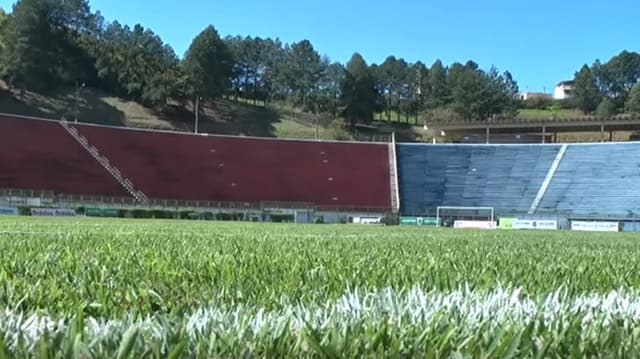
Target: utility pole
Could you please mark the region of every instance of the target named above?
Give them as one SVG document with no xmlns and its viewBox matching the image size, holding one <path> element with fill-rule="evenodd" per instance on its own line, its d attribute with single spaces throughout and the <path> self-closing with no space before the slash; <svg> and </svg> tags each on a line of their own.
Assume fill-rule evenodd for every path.
<svg viewBox="0 0 640 359">
<path fill-rule="evenodd" d="M 319 123 L 318 123 L 319 121 L 317 117 L 316 117 L 314 122 L 315 132 L 315 139 L 318 140 L 319 140 L 319 127 L 318 129 Z"/>
<path fill-rule="evenodd" d="M 81 89 L 85 87 L 84 83 L 80 86 L 78 81 L 76 79 L 75 86 L 76 89 L 75 94 L 75 111 L 74 122 L 78 124 L 79 116 L 79 96 Z"/>
<path fill-rule="evenodd" d="M 200 97 L 198 96 L 196 96 L 195 109 L 195 126 L 194 130 L 195 134 L 198 134 L 198 130 L 199 114 L 199 103 Z"/>
</svg>

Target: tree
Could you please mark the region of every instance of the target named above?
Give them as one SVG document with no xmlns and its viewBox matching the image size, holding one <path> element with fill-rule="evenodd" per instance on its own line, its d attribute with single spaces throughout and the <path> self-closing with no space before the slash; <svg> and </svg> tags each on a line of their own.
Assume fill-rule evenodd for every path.
<svg viewBox="0 0 640 359">
<path fill-rule="evenodd" d="M 425 90 L 428 79 L 429 72 L 426 66 L 421 62 L 419 61 L 410 66 L 408 73 L 409 98 L 408 101 L 407 115 L 415 115 L 417 124 L 417 116 L 420 111 L 425 109 Z"/>
<path fill-rule="evenodd" d="M 508 71 L 500 74 L 496 68 L 491 68 L 488 73 L 480 72 L 483 79 L 484 77 L 485 87 L 485 94 L 482 98 L 478 99 L 479 102 L 476 117 L 484 119 L 497 115 L 512 117 L 516 115 L 519 107 L 519 89 L 516 82 Z"/>
<path fill-rule="evenodd" d="M 633 52 L 623 51 L 609 60 L 606 64 L 602 65 L 597 62 L 594 66 L 603 92 L 612 99 L 618 108 L 622 107 L 626 100 L 632 87 L 640 80 L 640 54 Z"/>
<path fill-rule="evenodd" d="M 216 29 L 212 26 L 208 26 L 199 35 L 195 37 L 186 54 L 183 63 L 183 68 L 187 79 L 188 93 L 192 96 L 196 96 L 211 99 L 221 96 L 231 85 L 230 81 L 233 67 L 233 61 L 231 53 L 225 44 L 220 38 Z"/>
<path fill-rule="evenodd" d="M 480 69 L 476 63 L 470 61 L 463 65 L 457 63 L 452 65 L 449 71 L 447 80 L 451 93 L 451 109 L 465 119 L 484 120 L 497 115 L 508 116 L 514 116 L 519 105 L 518 96 L 519 90 L 517 84 L 509 72 L 501 74 L 493 67 L 487 72 Z"/>
<path fill-rule="evenodd" d="M 436 60 L 429 71 L 425 96 L 425 104 L 426 108 L 431 109 L 442 107 L 450 102 L 450 90 L 447 81 L 447 69 L 445 68 L 440 60 Z"/>
<path fill-rule="evenodd" d="M 6 51 L 6 44 L 5 33 L 9 17 L 4 10 L 0 9 L 0 74 L 4 73 L 3 67 L 5 62 L 4 58 L 7 56 Z"/>
<path fill-rule="evenodd" d="M 27 87 L 43 91 L 49 90 L 57 86 L 80 81 L 85 82 L 97 80 L 93 59 L 84 45 L 86 36 L 95 36 L 99 30 L 100 14 L 92 14 L 87 0 L 21 0 L 15 3 L 12 14 L 3 28 L 3 35 L 5 43 L 3 62 L 4 72 L 9 83 L 13 85 L 18 85 L 23 89 Z"/>
<path fill-rule="evenodd" d="M 368 69 L 370 75 L 373 80 L 374 84 L 374 88 L 377 95 L 376 98 L 376 104 L 374 108 L 374 113 L 382 113 L 386 115 L 389 122 L 391 119 L 391 108 L 389 96 L 390 91 L 389 89 L 389 85 L 383 70 L 379 65 L 375 64 L 371 64 Z"/>
<path fill-rule="evenodd" d="M 465 119 L 483 119 L 483 101 L 486 101 L 488 95 L 485 80 L 482 73 L 478 68 L 477 64 L 470 61 L 463 65 L 457 62 L 450 67 L 447 80 L 451 91 L 451 108 Z"/>
<path fill-rule="evenodd" d="M 346 71 L 343 65 L 339 63 L 332 63 L 327 65 L 326 69 L 320 81 L 320 97 L 318 101 L 318 110 L 329 114 L 332 119 L 337 117 L 341 103 L 340 99 L 342 90 L 342 85 L 345 81 Z"/>
<path fill-rule="evenodd" d="M 254 104 L 259 100 L 266 102 L 273 97 L 273 78 L 274 68 L 278 61 L 283 50 L 280 42 L 269 39 L 253 38 L 227 37 L 224 41 L 233 56 L 234 64 L 232 72 L 232 88 L 236 97 L 239 96 L 253 100 Z"/>
<path fill-rule="evenodd" d="M 519 96 L 520 92 L 519 86 L 509 71 L 505 71 L 503 75 L 504 83 L 505 108 L 503 110 L 504 114 L 511 117 L 516 116 L 521 105 L 521 101 Z"/>
<path fill-rule="evenodd" d="M 10 84 L 42 90 L 48 89 L 59 82 L 57 65 L 64 59 L 59 57 L 58 49 L 64 37 L 64 29 L 63 25 L 56 16 L 56 2 L 52 1 L 32 0 L 20 0 L 14 4 L 13 11 L 5 33 L 7 46 L 4 66 Z"/>
<path fill-rule="evenodd" d="M 393 56 L 389 56 L 379 67 L 376 67 L 376 81 L 380 83 L 376 86 L 380 89 L 380 93 L 384 100 L 384 108 L 389 121 L 391 118 L 391 112 L 395 110 L 398 121 L 400 118 L 401 108 L 406 107 L 409 97 L 409 87 L 408 83 L 409 71 L 409 66 L 405 60 L 401 59 L 397 59 Z"/>
<path fill-rule="evenodd" d="M 596 116 L 599 118 L 608 118 L 612 117 L 616 115 L 616 109 L 617 111 L 616 105 L 610 98 L 605 96 L 602 100 L 598 106 L 596 110 Z"/>
<path fill-rule="evenodd" d="M 239 96 L 257 101 L 260 84 L 259 69 L 261 62 L 260 43 L 258 38 L 254 39 L 250 37 L 245 38 L 237 37 L 227 37 L 224 41 L 233 58 L 233 63 L 231 84 L 235 97 Z"/>
<path fill-rule="evenodd" d="M 139 101 L 152 106 L 164 106 L 169 98 L 179 96 L 180 79 L 178 66 L 179 62 L 172 48 L 164 43 L 159 36 L 139 25 L 135 25 L 132 29 L 115 22 L 108 25 L 95 48 L 96 68 L 103 87 L 120 96 Z"/>
<path fill-rule="evenodd" d="M 628 101 L 627 102 L 626 107 L 629 112 L 638 115 L 640 114 L 640 82 L 639 82 L 635 85 L 634 85 L 630 92 Z"/>
<path fill-rule="evenodd" d="M 374 86 L 374 82 L 367 65 L 365 61 L 360 54 L 355 53 L 347 64 L 346 71 L 346 76 L 342 88 L 342 97 L 345 108 L 343 114 L 349 126 L 352 128 L 359 122 L 370 122 L 373 118 L 373 114 L 375 109 L 377 94 Z"/>
<path fill-rule="evenodd" d="M 575 79 L 573 100 L 577 108 L 584 112 L 586 114 L 593 112 L 598 106 L 601 97 L 598 89 L 596 76 L 589 66 L 585 65 L 575 74 Z"/>
<path fill-rule="evenodd" d="M 322 75 L 324 69 L 323 64 L 319 55 L 308 40 L 304 40 L 293 44 L 288 48 L 286 59 L 286 69 L 289 80 L 289 85 L 295 105 L 304 107 L 312 110 L 315 106 L 312 99 L 317 95 L 318 83 Z"/>
</svg>

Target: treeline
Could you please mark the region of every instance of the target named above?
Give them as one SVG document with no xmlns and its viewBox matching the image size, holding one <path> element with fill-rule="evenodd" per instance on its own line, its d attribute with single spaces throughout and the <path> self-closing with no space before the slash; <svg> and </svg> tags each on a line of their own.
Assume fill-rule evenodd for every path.
<svg viewBox="0 0 640 359">
<path fill-rule="evenodd" d="M 351 125 L 372 120 L 373 114 L 382 112 L 389 119 L 409 118 L 424 113 L 446 112 L 465 119 L 484 119 L 495 116 L 515 116 L 519 104 L 517 84 L 508 72 L 501 73 L 494 68 L 483 70 L 475 62 L 455 63 L 448 67 L 437 61 L 429 67 L 421 62 L 413 63 L 391 56 L 381 64 L 368 64 L 357 52 L 347 64 L 341 64 L 319 54 L 308 40 L 287 44 L 275 39 L 240 37 L 221 38 L 213 26 L 209 26 L 196 36 L 183 58 L 177 56 L 173 49 L 151 30 L 138 25 L 131 27 L 105 20 L 99 12 L 92 12 L 87 0 L 20 0 L 13 7 L 12 14 L 0 13 L 0 71 L 7 83 L 16 88 L 45 92 L 80 83 L 157 108 L 164 108 L 169 100 L 190 101 L 197 97 L 207 100 L 226 96 L 259 102 L 286 101 L 309 112 L 330 114 L 333 118 L 342 117 Z"/>
<path fill-rule="evenodd" d="M 585 64 L 575 75 L 573 102 L 575 106 L 586 114 L 594 114 L 600 117 L 610 117 L 622 113 L 640 114 L 640 54 L 633 52 L 623 51 L 604 64 L 598 60 L 591 66 Z"/>
</svg>

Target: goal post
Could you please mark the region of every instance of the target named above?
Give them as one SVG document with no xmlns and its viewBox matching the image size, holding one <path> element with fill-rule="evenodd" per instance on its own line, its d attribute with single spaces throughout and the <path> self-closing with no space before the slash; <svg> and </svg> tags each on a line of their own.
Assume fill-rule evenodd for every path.
<svg viewBox="0 0 640 359">
<path fill-rule="evenodd" d="M 453 206 L 438 206 L 436 210 L 436 214 L 438 226 L 449 226 L 449 221 L 452 227 L 453 223 L 457 220 L 486 221 L 493 222 L 495 221 L 495 211 L 493 207 L 475 207 Z"/>
</svg>

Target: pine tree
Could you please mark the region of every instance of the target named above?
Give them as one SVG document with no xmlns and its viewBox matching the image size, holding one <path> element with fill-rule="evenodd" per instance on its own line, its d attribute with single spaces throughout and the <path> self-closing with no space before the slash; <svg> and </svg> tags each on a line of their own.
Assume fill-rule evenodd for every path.
<svg viewBox="0 0 640 359">
<path fill-rule="evenodd" d="M 373 115 L 375 108 L 377 97 L 377 93 L 374 86 L 374 82 L 367 65 L 365 61 L 360 54 L 356 53 L 351 58 L 346 67 L 347 73 L 342 87 L 343 101 L 345 108 L 343 114 L 349 126 L 352 128 L 359 122 L 363 122 L 367 123 L 373 120 Z"/>
<path fill-rule="evenodd" d="M 575 79 L 573 100 L 575 104 L 575 106 L 586 114 L 593 112 L 598 106 L 601 97 L 597 85 L 597 80 L 595 75 L 589 66 L 585 65 L 575 75 Z"/>
<path fill-rule="evenodd" d="M 195 37 L 186 54 L 183 64 L 183 69 L 187 79 L 188 92 L 192 96 L 197 96 L 209 99 L 217 98 L 230 88 L 231 84 L 231 78 L 233 67 L 233 61 L 231 53 L 225 44 L 220 38 L 216 29 L 212 26 L 209 26 Z"/>
<path fill-rule="evenodd" d="M 633 114 L 636 115 L 640 115 L 640 82 L 635 85 L 634 86 L 630 92 L 628 101 L 627 102 L 626 106 L 628 111 Z"/>
</svg>

